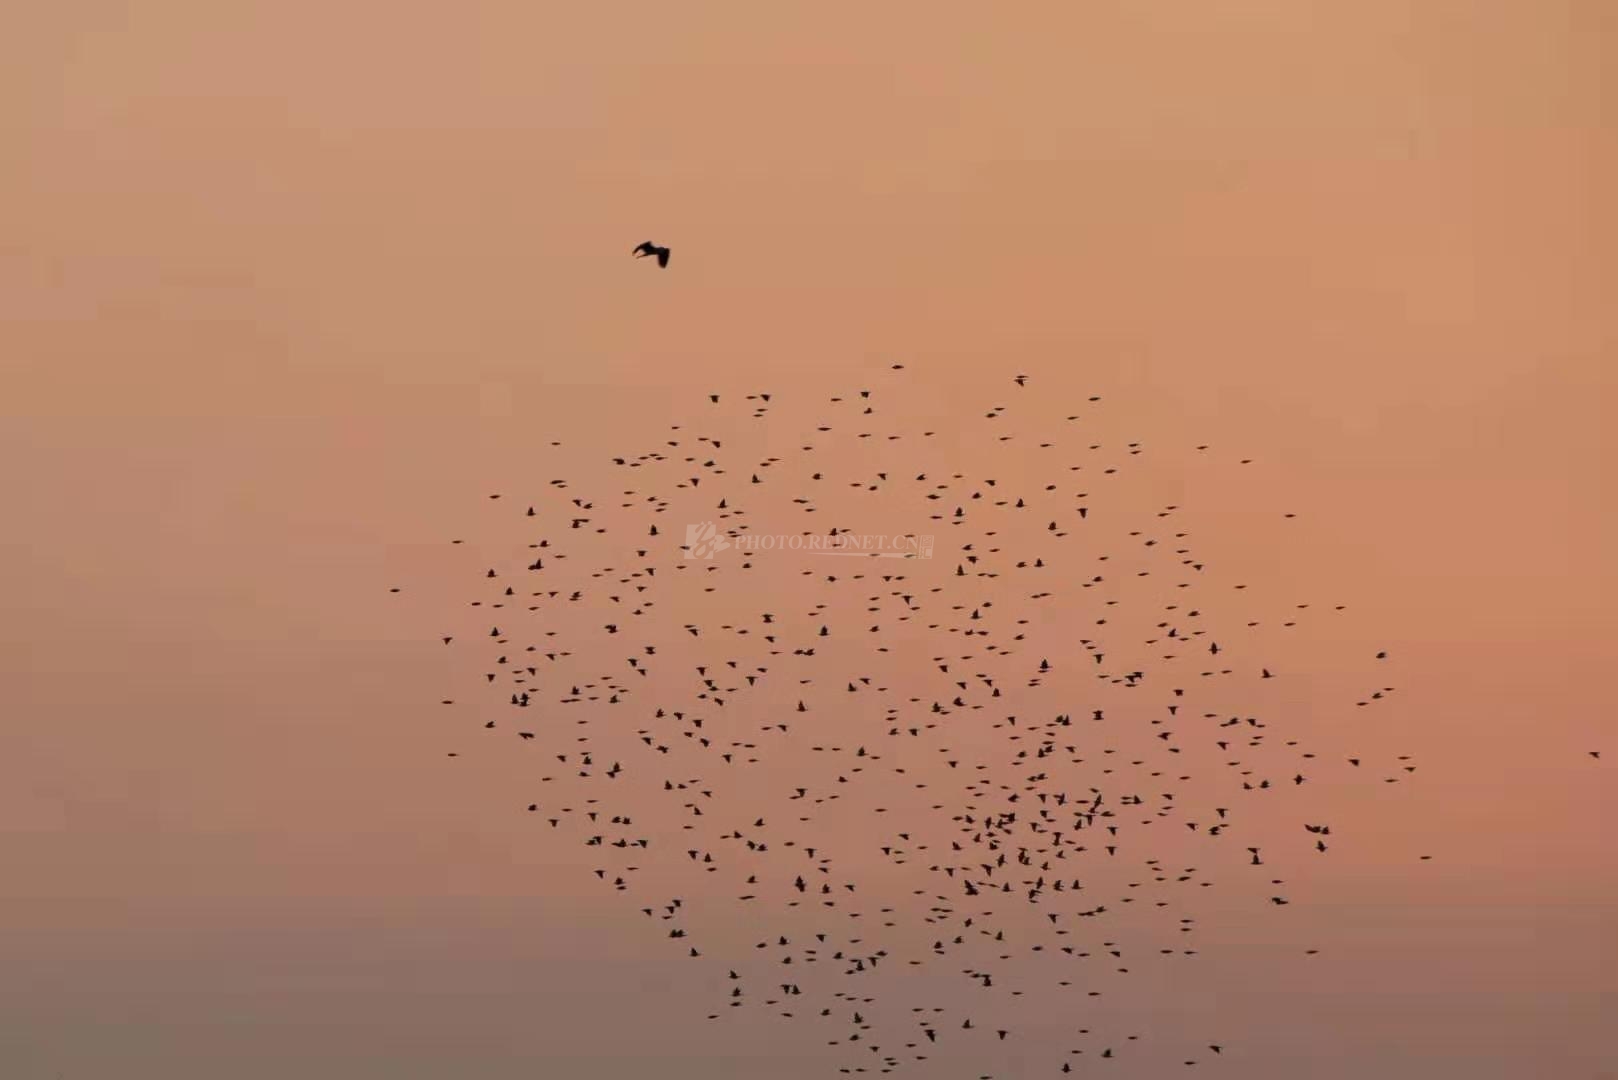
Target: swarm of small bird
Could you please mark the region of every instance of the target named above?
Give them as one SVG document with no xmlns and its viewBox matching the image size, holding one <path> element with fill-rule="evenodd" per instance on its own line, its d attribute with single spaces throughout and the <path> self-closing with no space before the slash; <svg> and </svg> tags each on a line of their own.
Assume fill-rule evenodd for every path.
<svg viewBox="0 0 1618 1080">
<path fill-rule="evenodd" d="M 1308 738 L 1391 699 L 1386 651 L 1364 654 L 1364 692 L 1295 717 L 1269 688 L 1305 678 L 1263 651 L 1345 610 L 1329 600 L 1259 598 L 1207 566 L 1178 502 L 1149 502 L 1127 479 L 1143 462 L 1173 478 L 1173 453 L 1104 433 L 1101 397 L 1087 394 L 1046 421 L 992 401 L 981 412 L 923 422 L 878 410 L 910 377 L 893 363 L 864 386 L 789 401 L 772 392 L 708 395 L 669 428 L 600 461 L 557 449 L 530 492 L 487 492 L 499 536 L 448 547 L 469 591 L 466 607 L 438 627 L 447 678 L 474 684 L 443 699 L 444 753 L 464 769 L 489 756 L 522 755 L 528 791 L 512 808 L 530 818 L 534 844 L 589 853 L 597 886 L 688 961 L 709 1022 L 779 1020 L 842 1073 L 1001 1077 L 1090 1072 L 1143 1076 L 1240 1057 L 1214 1032 L 1155 1048 L 1103 1004 L 1196 960 L 1207 891 L 1220 890 L 1279 918 L 1295 903 L 1289 881 L 1356 831 L 1312 814 L 1315 780 L 1375 788 L 1409 780 L 1417 765 L 1369 735 L 1353 753 L 1315 751 Z M 1036 401 L 1021 373 L 1003 384 L 1021 407 Z M 1208 463 L 1210 447 L 1185 445 L 1172 452 Z M 636 248 L 666 264 L 667 249 Z"/>
</svg>

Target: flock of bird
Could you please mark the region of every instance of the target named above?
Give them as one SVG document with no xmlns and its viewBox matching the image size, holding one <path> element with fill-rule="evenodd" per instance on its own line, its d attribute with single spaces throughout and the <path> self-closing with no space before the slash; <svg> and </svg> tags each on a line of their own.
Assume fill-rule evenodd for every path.
<svg viewBox="0 0 1618 1080">
<path fill-rule="evenodd" d="M 803 1028 L 840 1072 L 993 1077 L 1053 1074 L 1158 1075 L 1165 1062 L 1206 1067 L 1242 1054 L 1214 1033 L 1158 1051 L 1105 1006 L 1107 996 L 1193 963 L 1209 890 L 1285 919 L 1290 868 L 1328 854 L 1352 826 L 1310 814 L 1314 780 L 1374 788 L 1408 781 L 1418 766 L 1362 718 L 1394 696 L 1386 651 L 1365 651 L 1363 692 L 1302 709 L 1268 689 L 1300 677 L 1263 638 L 1336 617 L 1344 605 L 1303 599 L 1260 613 L 1242 583 L 1218 579 L 1194 546 L 1179 503 L 1151 503 L 1127 482 L 1133 464 L 1152 460 L 1141 441 L 1095 441 L 1102 401 L 1092 395 L 1045 431 L 1002 404 L 921 425 L 878 410 L 912 375 L 895 363 L 864 386 L 812 401 L 775 394 L 709 395 L 697 414 L 641 447 L 597 463 L 575 459 L 534 493 L 485 492 L 510 540 L 452 544 L 473 595 L 441 637 L 450 669 L 476 686 L 443 699 L 448 758 L 521 755 L 530 793 L 513 810 L 530 815 L 535 841 L 588 858 L 593 879 L 688 961 L 711 1022 L 766 1015 Z M 1316 750 L 1308 737 L 1325 728 L 1365 746 Z M 878 522 L 897 535 L 876 551 L 852 543 Z M 1006 383 L 1021 405 L 1046 404 L 1022 374 Z"/>
</svg>

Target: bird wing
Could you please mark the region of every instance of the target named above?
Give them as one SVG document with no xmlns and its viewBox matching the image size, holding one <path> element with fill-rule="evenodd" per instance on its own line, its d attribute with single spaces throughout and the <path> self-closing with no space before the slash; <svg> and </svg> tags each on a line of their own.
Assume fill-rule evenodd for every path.
<svg viewBox="0 0 1618 1080">
<path fill-rule="evenodd" d="M 660 268 L 667 268 L 670 257 L 670 249 L 666 248 L 662 248 L 657 251 L 657 257 Z"/>
<path fill-rule="evenodd" d="M 638 256 L 652 254 L 655 248 L 652 242 L 648 241 L 642 243 L 632 250 L 632 254 Z"/>
</svg>

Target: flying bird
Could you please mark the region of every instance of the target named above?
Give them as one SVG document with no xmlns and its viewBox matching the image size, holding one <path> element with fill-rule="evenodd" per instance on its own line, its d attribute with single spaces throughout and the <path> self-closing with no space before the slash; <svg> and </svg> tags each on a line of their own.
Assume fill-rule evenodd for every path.
<svg viewBox="0 0 1618 1080">
<path fill-rule="evenodd" d="M 666 268 L 670 258 L 670 249 L 665 246 L 658 246 L 650 241 L 646 241 L 634 248 L 632 254 L 637 258 L 642 258 L 648 256 L 655 256 L 660 268 Z"/>
</svg>

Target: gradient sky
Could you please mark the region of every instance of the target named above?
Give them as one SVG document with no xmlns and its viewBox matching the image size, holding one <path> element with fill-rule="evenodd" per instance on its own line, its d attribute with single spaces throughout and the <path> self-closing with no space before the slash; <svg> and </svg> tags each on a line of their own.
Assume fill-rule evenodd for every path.
<svg viewBox="0 0 1618 1080">
<path fill-rule="evenodd" d="M 1423 763 L 1421 788 L 1354 812 L 1386 837 L 1322 871 L 1304 931 L 1332 967 L 1276 961 L 1265 920 L 1230 910 L 1221 959 L 1156 1010 L 1241 1034 L 1243 1078 L 1618 1077 L 1618 876 L 1612 662 L 1618 644 L 1614 435 L 1618 17 L 1601 1 L 1122 0 L 1032 4 L 724 2 L 581 4 L 76 0 L 17 6 L 0 45 L 0 596 L 0 1073 L 9 1078 L 567 1078 L 823 1076 L 826 1061 L 764 1032 L 716 1039 L 694 1022 L 680 958 L 534 845 L 483 774 L 444 768 L 434 596 L 453 606 L 443 539 L 486 529 L 486 491 L 537 491 L 554 472 L 548 442 L 631 446 L 710 392 L 837 393 L 902 359 L 919 387 L 911 407 L 946 423 L 1008 396 L 1010 374 L 1026 370 L 1048 402 L 1104 394 L 1121 437 L 1214 444 L 1256 464 L 1237 479 L 1152 467 L 1201 509 L 1201 537 L 1228 574 L 1276 597 L 1353 598 L 1353 621 L 1318 646 L 1323 681 L 1342 649 L 1387 648 L 1401 660 L 1400 738 Z M 676 249 L 664 274 L 625 257 L 647 236 Z M 405 617 L 385 597 L 400 578 L 427 594 Z M 1284 544 L 1256 517 L 1279 507 L 1300 515 Z"/>
</svg>

